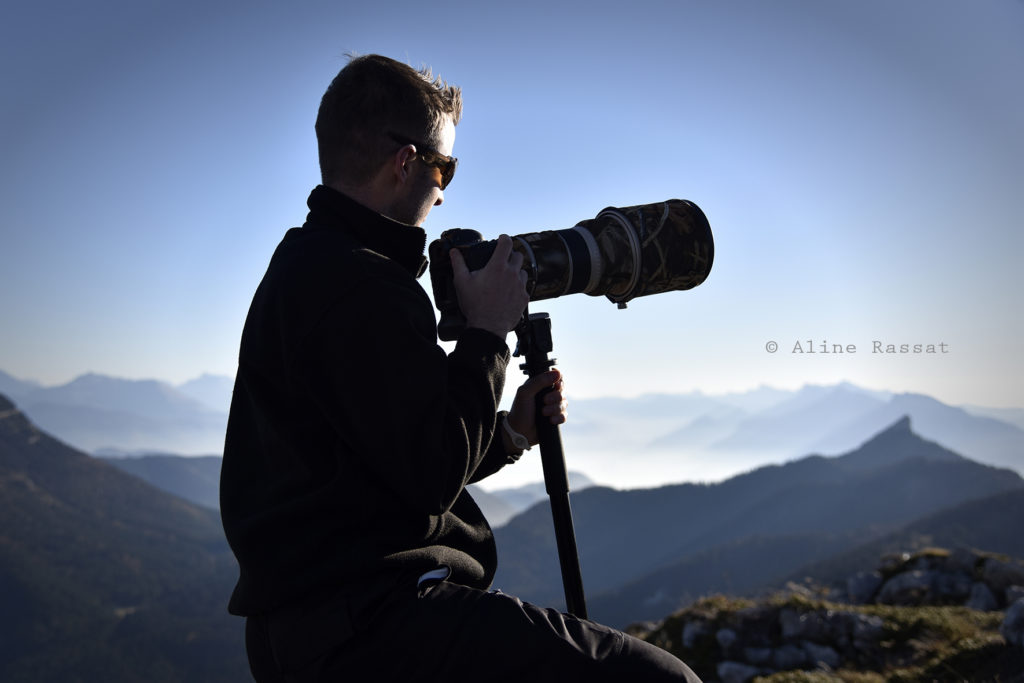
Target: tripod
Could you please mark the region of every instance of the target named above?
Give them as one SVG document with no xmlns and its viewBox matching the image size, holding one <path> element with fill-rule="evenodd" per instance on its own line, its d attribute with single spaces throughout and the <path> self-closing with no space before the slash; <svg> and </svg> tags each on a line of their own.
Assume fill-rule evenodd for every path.
<svg viewBox="0 0 1024 683">
<path fill-rule="evenodd" d="M 549 390 L 539 392 L 536 398 L 536 424 L 539 441 L 546 490 L 550 501 L 567 610 L 571 614 L 583 619 L 587 619 L 581 572 L 569 499 L 569 488 L 567 471 L 559 428 L 542 415 L 543 397 Z M 555 363 L 555 359 L 549 359 L 548 355 L 553 349 L 550 316 L 546 313 L 529 314 L 528 308 L 516 330 L 518 345 L 515 354 L 525 360 L 519 367 L 531 378 L 548 371 Z"/>
</svg>

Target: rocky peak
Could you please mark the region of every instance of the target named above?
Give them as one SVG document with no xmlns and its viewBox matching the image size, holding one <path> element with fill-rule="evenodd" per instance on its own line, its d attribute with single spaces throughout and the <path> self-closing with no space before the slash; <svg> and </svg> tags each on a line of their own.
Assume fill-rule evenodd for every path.
<svg viewBox="0 0 1024 683">
<path fill-rule="evenodd" d="M 890 426 L 862 444 L 859 448 L 838 458 L 839 462 L 849 469 L 864 470 L 877 468 L 916 458 L 949 461 L 963 460 L 962 456 L 934 442 L 926 440 L 913 431 L 910 416 L 906 414 Z"/>
</svg>

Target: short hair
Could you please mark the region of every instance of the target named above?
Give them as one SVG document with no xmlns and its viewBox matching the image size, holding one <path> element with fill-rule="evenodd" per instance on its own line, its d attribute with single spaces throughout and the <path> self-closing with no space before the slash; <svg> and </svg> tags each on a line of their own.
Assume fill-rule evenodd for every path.
<svg viewBox="0 0 1024 683">
<path fill-rule="evenodd" d="M 354 56 L 332 81 L 322 98 L 315 126 L 322 180 L 325 184 L 336 181 L 359 185 L 369 181 L 390 153 L 395 143 L 387 134 L 392 133 L 422 141 L 426 145 L 437 147 L 446 118 L 457 124 L 462 114 L 461 89 L 433 76 L 428 66 L 417 71 L 408 65 L 380 55 Z"/>
</svg>

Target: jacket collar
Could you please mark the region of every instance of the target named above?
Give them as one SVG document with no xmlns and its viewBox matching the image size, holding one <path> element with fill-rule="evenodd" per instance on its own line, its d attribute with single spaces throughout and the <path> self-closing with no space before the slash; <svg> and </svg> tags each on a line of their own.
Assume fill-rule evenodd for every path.
<svg viewBox="0 0 1024 683">
<path fill-rule="evenodd" d="M 326 186 L 318 185 L 310 194 L 307 203 L 310 210 L 303 229 L 340 229 L 361 245 L 394 261 L 418 279 L 425 271 L 427 260 L 424 254 L 426 243 L 426 232 L 420 227 L 399 222 L 382 215 L 366 207 L 344 194 Z"/>
</svg>

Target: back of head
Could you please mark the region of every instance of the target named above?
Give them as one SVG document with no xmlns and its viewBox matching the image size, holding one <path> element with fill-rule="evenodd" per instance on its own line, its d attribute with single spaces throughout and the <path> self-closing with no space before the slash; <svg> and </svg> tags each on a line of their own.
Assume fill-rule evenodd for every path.
<svg viewBox="0 0 1024 683">
<path fill-rule="evenodd" d="M 388 133 L 404 136 L 436 148 L 446 117 L 458 124 L 462 110 L 461 90 L 434 77 L 428 67 L 418 71 L 407 65 L 379 55 L 366 55 L 353 58 L 336 76 L 322 98 L 316 124 L 321 173 L 324 184 L 360 185 L 368 182 L 396 145 Z"/>
</svg>

